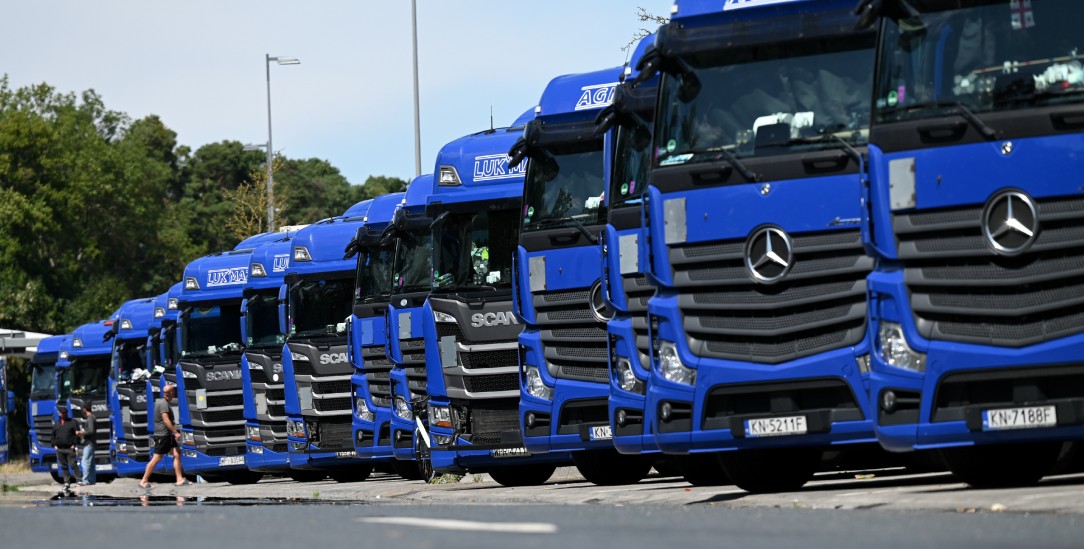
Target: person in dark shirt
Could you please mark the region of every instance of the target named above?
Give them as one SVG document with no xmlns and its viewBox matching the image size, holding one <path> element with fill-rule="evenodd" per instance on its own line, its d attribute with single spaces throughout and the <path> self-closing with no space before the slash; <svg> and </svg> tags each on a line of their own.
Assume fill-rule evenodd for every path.
<svg viewBox="0 0 1084 549">
<path fill-rule="evenodd" d="M 79 471 L 76 456 L 76 446 L 79 440 L 76 433 L 77 425 L 75 421 L 68 418 L 68 412 L 66 408 L 58 408 L 59 419 L 53 426 L 53 447 L 56 452 L 58 469 L 64 481 L 65 489 L 69 489 L 73 479 L 79 479 Z"/>
<path fill-rule="evenodd" d="M 96 484 L 96 473 L 94 459 L 94 454 L 96 450 L 96 423 L 97 419 L 89 405 L 83 408 L 84 423 L 82 431 L 77 431 L 77 435 L 82 439 L 82 456 L 81 460 L 82 476 L 79 484 L 84 486 Z"/>
<path fill-rule="evenodd" d="M 154 443 L 153 454 L 146 467 L 144 475 L 139 485 L 144 488 L 150 488 L 149 479 L 155 468 L 165 455 L 172 454 L 173 458 L 173 464 L 176 477 L 176 486 L 191 484 L 184 478 L 179 447 L 181 435 L 179 428 L 175 423 L 172 408 L 170 404 L 176 393 L 176 386 L 169 384 L 162 390 L 162 398 L 156 401 L 153 408 L 154 432 L 153 430 Z"/>
</svg>

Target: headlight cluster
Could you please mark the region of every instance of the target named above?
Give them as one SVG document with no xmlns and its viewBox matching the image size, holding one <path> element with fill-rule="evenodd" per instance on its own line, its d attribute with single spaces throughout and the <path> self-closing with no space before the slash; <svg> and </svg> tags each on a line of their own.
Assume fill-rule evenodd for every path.
<svg viewBox="0 0 1084 549">
<path fill-rule="evenodd" d="M 261 440 L 260 430 L 258 426 L 246 426 L 246 430 L 247 438 L 253 441 L 260 442 Z"/>
<path fill-rule="evenodd" d="M 194 433 L 190 431 L 181 431 L 181 437 L 182 445 L 195 446 L 194 437 Z"/>
<path fill-rule="evenodd" d="M 409 421 L 413 421 L 414 417 L 409 403 L 401 396 L 395 396 L 394 406 L 395 414 L 401 418 Z"/>
<path fill-rule="evenodd" d="M 452 429 L 451 411 L 449 406 L 440 406 L 428 405 L 428 414 L 430 425 Z"/>
<path fill-rule="evenodd" d="M 375 421 L 375 414 L 369 409 L 365 400 L 363 397 L 355 397 L 355 412 L 358 418 L 370 422 Z"/>
<path fill-rule="evenodd" d="M 664 341 L 659 345 L 659 364 L 661 373 L 664 378 L 671 382 L 689 385 L 695 385 L 696 381 L 696 370 L 688 367 L 683 364 L 680 358 L 675 343 Z"/>
<path fill-rule="evenodd" d="M 546 400 L 552 400 L 553 396 L 553 388 L 545 384 L 537 367 L 532 365 L 525 365 L 525 377 L 527 390 L 530 395 Z"/>
<path fill-rule="evenodd" d="M 926 365 L 926 355 L 913 350 L 909 345 L 904 335 L 901 324 L 890 322 L 881 322 L 878 335 L 878 352 L 882 360 L 887 364 L 895 367 L 918 372 L 924 372 Z"/>
<path fill-rule="evenodd" d="M 434 318 L 435 322 L 446 323 L 452 323 L 456 322 L 455 317 L 447 313 L 439 311 L 434 311 Z"/>
<path fill-rule="evenodd" d="M 644 385 L 643 381 L 637 378 L 634 373 L 630 361 L 625 358 L 618 358 L 614 365 L 618 385 L 622 390 L 638 394 L 644 394 Z"/>
<path fill-rule="evenodd" d="M 188 379 L 194 379 L 198 377 L 195 373 L 187 371 L 182 369 L 182 377 Z"/>
<path fill-rule="evenodd" d="M 287 420 L 287 434 L 292 437 L 306 439 L 307 437 L 305 425 L 303 421 Z"/>
</svg>

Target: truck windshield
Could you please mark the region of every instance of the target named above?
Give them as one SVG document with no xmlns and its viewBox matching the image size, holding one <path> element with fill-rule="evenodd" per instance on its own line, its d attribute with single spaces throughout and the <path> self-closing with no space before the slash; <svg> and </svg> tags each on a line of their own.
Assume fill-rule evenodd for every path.
<svg viewBox="0 0 1084 549">
<path fill-rule="evenodd" d="M 832 37 L 760 45 L 695 54 L 685 57 L 701 87 L 691 98 L 681 92 L 681 76 L 663 74 L 656 125 L 655 162 L 659 167 L 715 161 L 722 157 L 756 157 L 842 147 L 835 136 L 855 146 L 867 143 L 872 80 L 870 68 L 874 60 L 875 37 L 870 32 L 843 37 Z"/>
<path fill-rule="evenodd" d="M 278 290 L 272 290 L 258 293 L 249 297 L 247 305 L 246 322 L 248 339 L 246 344 L 250 348 L 273 346 L 281 346 L 285 340 L 285 336 L 279 331 L 278 302 Z"/>
<path fill-rule="evenodd" d="M 533 160 L 528 164 L 523 207 L 523 228 L 525 232 L 570 226 L 577 222 L 583 225 L 598 224 L 605 219 L 603 204 L 604 194 L 602 139 L 581 143 L 553 146 L 546 150 L 554 158 L 552 163 Z"/>
<path fill-rule="evenodd" d="M 162 337 L 162 341 L 164 348 L 159 355 L 159 359 L 166 362 L 162 365 L 168 369 L 172 367 L 178 363 L 180 356 L 180 350 L 177 341 L 177 324 L 163 325 Z"/>
<path fill-rule="evenodd" d="M 146 369 L 145 339 L 144 341 L 128 341 L 118 342 L 114 345 L 112 357 L 114 371 L 118 381 L 124 382 L 131 381 L 133 372 L 137 369 Z"/>
<path fill-rule="evenodd" d="M 428 229 L 418 229 L 401 234 L 397 241 L 394 266 L 393 287 L 393 293 L 400 294 L 415 292 L 426 292 L 430 290 L 432 278 L 432 235 Z"/>
<path fill-rule="evenodd" d="M 41 399 L 51 398 L 55 395 L 57 380 L 55 363 L 38 364 L 34 362 L 32 370 L 32 374 L 30 394 L 30 399 Z"/>
<path fill-rule="evenodd" d="M 220 305 L 208 307 L 189 307 L 182 313 L 181 334 L 181 356 L 186 357 L 212 356 L 226 352 L 238 352 L 242 350 L 240 328 L 240 307 L 238 303 L 226 306 Z"/>
<path fill-rule="evenodd" d="M 351 296 L 354 286 L 349 278 L 329 280 L 303 280 L 294 284 L 290 289 L 288 326 L 291 336 L 314 336 L 335 335 L 344 332 L 346 319 L 351 313 Z"/>
<path fill-rule="evenodd" d="M 392 270 L 394 255 L 394 244 L 382 247 L 371 247 L 360 250 L 357 270 L 355 302 L 359 304 L 370 303 L 385 303 L 389 300 L 392 284 Z"/>
<path fill-rule="evenodd" d="M 610 186 L 610 200 L 611 208 L 633 202 L 638 202 L 647 186 L 647 178 L 650 167 L 649 151 L 650 147 L 637 148 L 634 143 L 632 128 L 618 127 L 613 162 L 613 168 Z M 648 117 L 644 119 L 649 123 L 652 119 Z"/>
<path fill-rule="evenodd" d="M 65 368 L 58 368 L 57 379 L 58 386 L 57 397 L 59 400 L 67 399 L 70 395 L 72 391 L 72 367 L 67 367 Z"/>
<path fill-rule="evenodd" d="M 518 208 L 495 211 L 480 211 L 450 215 L 434 232 L 434 255 L 433 290 L 450 291 L 477 289 L 490 290 L 511 288 L 511 261 L 517 245 L 517 232 Z"/>
<path fill-rule="evenodd" d="M 935 117 L 963 106 L 976 113 L 1014 110 L 1037 106 L 1080 102 L 1084 97 L 1084 50 L 1084 36 L 1079 29 L 1079 23 L 1084 16 L 1084 4 L 1078 0 L 986 1 L 937 2 L 911 0 L 920 13 L 916 17 L 897 20 L 885 18 L 875 93 L 875 122 L 879 123 Z"/>
<path fill-rule="evenodd" d="M 87 395 L 100 395 L 105 393 L 107 385 L 107 380 L 110 370 L 110 359 L 104 356 L 99 358 L 79 358 L 70 366 L 72 387 L 71 394 L 76 396 Z"/>
</svg>

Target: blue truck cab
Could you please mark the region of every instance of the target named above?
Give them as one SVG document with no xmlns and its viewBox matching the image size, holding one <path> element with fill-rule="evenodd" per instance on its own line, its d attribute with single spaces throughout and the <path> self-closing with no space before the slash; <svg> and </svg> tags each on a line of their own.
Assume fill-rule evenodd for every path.
<svg viewBox="0 0 1084 549">
<path fill-rule="evenodd" d="M 285 327 L 280 316 L 280 297 L 292 249 L 293 232 L 284 232 L 277 239 L 254 248 L 250 258 L 249 276 L 243 291 L 242 312 L 242 338 L 246 344 L 241 366 L 244 415 L 246 422 L 246 465 L 251 471 L 276 472 L 289 470 L 282 353 L 285 342 Z"/>
<path fill-rule="evenodd" d="M 1065 0 L 1022 2 L 1004 0 L 985 2 L 888 1 L 866 6 L 865 21 L 880 20 L 880 35 L 874 82 L 870 149 L 869 246 L 880 262 L 870 278 L 870 327 L 874 342 L 872 388 L 878 441 L 891 451 L 937 450 L 956 476 L 977 487 L 1032 484 L 1050 470 L 1066 441 L 1080 441 L 1084 433 L 1084 331 L 1084 190 L 1079 181 L 1084 164 L 1084 75 L 1079 21 L 1084 4 Z"/>
<path fill-rule="evenodd" d="M 244 287 L 248 279 L 251 247 L 237 249 L 208 255 L 190 262 L 185 269 L 182 290 L 178 299 L 179 316 L 177 326 L 180 355 L 173 380 L 177 386 L 178 413 L 175 417 L 181 429 L 181 451 L 183 467 L 186 473 L 200 475 L 206 480 L 239 483 L 255 482 L 262 475 L 246 469 L 245 452 L 245 423 L 243 408 L 241 361 L 244 349 L 241 333 L 240 310 Z"/>
<path fill-rule="evenodd" d="M 108 383 L 113 432 L 110 443 L 112 460 L 118 476 L 127 477 L 142 477 L 151 454 L 150 436 L 153 431 L 153 422 L 148 432 L 148 422 L 153 420 L 148 413 L 148 409 L 153 409 L 153 393 L 148 394 L 147 380 L 153 367 L 146 350 L 149 328 L 154 317 L 157 298 L 144 298 L 127 301 L 117 311 L 112 319 L 112 361 Z M 171 460 L 159 466 L 160 472 L 168 472 L 172 470 Z"/>
<path fill-rule="evenodd" d="M 811 478 L 828 447 L 874 442 L 872 410 L 866 389 L 869 381 L 866 278 L 874 263 L 863 247 L 861 225 L 870 98 L 875 37 L 871 31 L 856 31 L 851 0 L 685 1 L 675 3 L 671 22 L 658 30 L 653 51 L 640 60 L 640 78 L 662 73 L 655 119 L 651 182 L 647 197 L 650 275 L 659 287 L 648 308 L 653 354 L 644 419 L 655 429 L 657 446 L 665 453 L 715 453 L 734 484 L 751 492 L 797 489 Z"/>
<path fill-rule="evenodd" d="M 344 249 L 355 236 L 369 209 L 371 201 L 363 201 L 353 206 L 342 215 L 317 222 L 298 231 L 292 242 L 292 252 L 281 296 L 285 298 L 286 340 L 282 357 L 289 460 L 291 469 L 309 470 L 320 469 L 339 482 L 365 480 L 372 470 L 372 461 L 357 458 L 354 448 L 351 376 L 355 373 L 348 357 L 347 328 L 353 305 L 355 262 L 344 257 Z"/>
<path fill-rule="evenodd" d="M 466 136 L 446 144 L 438 153 L 426 213 L 432 220 L 432 288 L 422 310 L 427 374 L 429 441 L 433 469 L 438 473 L 488 472 L 497 482 L 507 485 L 543 484 L 560 463 L 570 462 L 570 454 L 559 452 L 531 455 L 526 452 L 518 423 L 519 391 L 518 336 L 523 327 L 512 312 L 512 265 L 517 246 L 516 234 L 520 220 L 526 161 L 511 169 L 507 152 L 522 134 L 525 122 L 534 116 L 530 110 L 508 128 L 493 129 Z"/>
<path fill-rule="evenodd" d="M 110 443 L 112 430 L 108 389 L 112 348 L 108 340 L 112 334 L 110 321 L 101 321 L 82 325 L 75 329 L 68 340 L 61 344 L 59 358 L 56 364 L 58 393 L 57 406 L 66 406 L 70 418 L 83 423 L 83 409 L 89 407 L 96 416 L 95 448 L 94 460 L 97 477 L 110 477 L 116 474 L 110 458 Z M 58 421 L 58 416 L 54 414 L 54 421 Z"/>
<path fill-rule="evenodd" d="M 355 293 L 349 328 L 349 357 L 354 369 L 351 381 L 354 398 L 353 434 L 355 451 L 360 459 L 385 460 L 392 458 L 390 427 L 391 415 L 391 396 L 390 375 L 392 364 L 386 353 L 386 313 L 390 297 L 394 256 L 394 241 L 385 234 L 404 197 L 405 193 L 390 193 L 373 198 L 363 224 L 358 227 L 354 238 L 343 251 L 347 257 L 356 255 Z"/>
<path fill-rule="evenodd" d="M 425 213 L 427 198 L 433 188 L 432 175 L 428 174 L 414 178 L 409 185 L 402 203 L 394 215 L 389 236 L 394 236 L 396 244 L 393 263 L 391 292 L 387 312 L 387 354 L 393 365 L 390 375 L 392 404 L 391 437 L 396 470 L 403 476 L 411 478 L 410 468 L 415 460 L 416 450 L 420 450 L 422 459 L 417 461 L 418 474 L 424 479 L 433 475 L 427 447 L 421 447 L 425 437 L 415 436 L 424 431 L 427 394 L 427 370 L 422 309 L 432 284 L 432 238 L 430 226 L 432 221 Z"/>
<path fill-rule="evenodd" d="M 510 152 L 513 167 L 529 157 L 524 191 L 514 281 L 514 310 L 525 326 L 519 337 L 521 374 L 520 420 L 526 449 L 529 453 L 572 452 L 575 464 L 586 479 L 597 484 L 618 484 L 638 481 L 651 469 L 651 456 L 622 456 L 614 450 L 608 408 L 610 369 L 606 325 L 613 313 L 603 296 L 600 234 L 606 222 L 604 137 L 596 132 L 596 119 L 601 110 L 610 105 L 624 67 L 554 78 L 544 90 L 533 120 L 527 122 L 523 135 Z"/>
<path fill-rule="evenodd" d="M 161 395 L 161 391 L 167 383 L 176 384 L 177 365 L 180 359 L 180 345 L 178 327 L 179 313 L 179 301 L 184 282 L 177 282 L 166 292 L 156 297 L 154 315 L 148 331 L 148 340 L 147 344 L 148 362 L 151 366 L 150 376 L 146 380 L 146 394 L 148 398 L 149 409 L 153 411 L 153 404 Z M 171 404 L 175 418 L 179 418 L 179 401 L 175 398 Z M 148 437 L 153 440 L 153 418 L 148 418 Z M 162 459 L 172 463 L 172 455 Z"/>
<path fill-rule="evenodd" d="M 52 430 L 55 408 L 58 397 L 58 379 L 56 366 L 61 347 L 70 335 L 57 335 L 45 338 L 40 341 L 28 366 L 31 373 L 30 391 L 27 400 L 27 416 L 29 431 L 29 461 L 32 472 L 56 472 L 56 456 L 52 444 Z"/>
</svg>

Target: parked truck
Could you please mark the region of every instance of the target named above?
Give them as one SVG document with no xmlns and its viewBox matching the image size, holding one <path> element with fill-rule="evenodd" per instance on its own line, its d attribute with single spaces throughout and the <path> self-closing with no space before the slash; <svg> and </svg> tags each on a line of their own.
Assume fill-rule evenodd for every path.
<svg viewBox="0 0 1084 549">
<path fill-rule="evenodd" d="M 661 72 L 647 201 L 650 275 L 659 288 L 648 304 L 648 322 L 652 340 L 652 370 L 647 390 L 645 421 L 656 431 L 656 444 L 666 453 L 715 453 L 731 480 L 748 491 L 797 489 L 813 476 L 827 447 L 874 442 L 872 408 L 865 389 L 869 381 L 866 278 L 874 263 L 862 246 L 861 225 L 874 41 L 873 32 L 854 30 L 853 2 L 832 0 L 727 1 L 681 0 L 675 4 L 670 23 L 659 28 L 653 50 L 639 61 L 640 81 Z"/>
<path fill-rule="evenodd" d="M 150 458 L 152 449 L 150 437 L 153 431 L 153 418 L 149 418 L 148 410 L 153 408 L 153 394 L 149 395 L 147 381 L 154 366 L 148 361 L 147 345 L 149 328 L 154 317 L 156 298 L 129 300 L 121 306 L 112 320 L 112 361 L 108 383 L 108 392 L 113 430 L 110 442 L 110 455 L 118 476 L 127 477 L 141 477 Z M 163 465 L 159 472 L 167 473 L 172 470 L 171 461 L 167 461 L 168 469 Z"/>
<path fill-rule="evenodd" d="M 56 478 L 56 456 L 52 444 L 53 419 L 58 395 L 58 379 L 56 365 L 62 345 L 67 341 L 68 335 L 57 335 L 45 338 L 40 341 L 28 366 L 31 373 L 30 392 L 27 399 L 27 416 L 29 431 L 29 464 L 33 472 L 50 472 Z"/>
<path fill-rule="evenodd" d="M 161 396 L 161 392 L 167 383 L 176 383 L 176 368 L 180 358 L 177 328 L 179 298 L 182 291 L 183 282 L 177 282 L 166 292 L 155 297 L 153 318 L 149 324 L 146 349 L 149 374 L 144 380 L 148 410 L 153 411 L 154 404 Z M 173 472 L 173 455 L 167 455 L 160 462 L 159 466 L 167 475 Z M 153 447 L 153 418 L 148 417 L 147 432 L 148 450 Z M 173 410 L 174 418 L 179 418 L 179 399 L 175 398 L 171 403 Z"/>
<path fill-rule="evenodd" d="M 529 110 L 508 128 L 492 129 L 463 137 L 447 144 L 438 152 L 426 214 L 432 220 L 432 288 L 422 311 L 427 373 L 429 440 L 435 473 L 489 473 L 494 480 L 509 487 L 545 483 L 559 464 L 572 462 L 567 451 L 530 455 L 524 446 L 518 418 L 519 392 L 518 336 L 523 327 L 512 312 L 512 264 L 517 245 L 526 161 L 510 169 L 507 151 L 522 134 L 524 124 L 534 116 Z"/>
<path fill-rule="evenodd" d="M 57 407 L 66 407 L 71 419 L 78 421 L 81 429 L 84 425 L 83 410 L 89 407 L 95 416 L 95 450 L 93 458 L 97 479 L 107 481 L 115 476 L 115 470 L 110 457 L 110 443 L 112 428 L 108 391 L 112 346 L 108 341 L 112 333 L 112 321 L 100 321 L 82 325 L 75 329 L 68 340 L 61 344 L 59 357 L 56 364 L 58 395 Z M 54 422 L 60 420 L 54 412 Z"/>
<path fill-rule="evenodd" d="M 587 73 L 557 77 L 548 84 L 535 111 L 535 118 L 527 123 L 522 137 L 510 151 L 512 167 L 529 157 L 520 221 L 514 284 L 514 310 L 525 327 L 520 335 L 521 397 L 519 414 L 526 450 L 531 453 L 571 452 L 576 466 L 586 479 L 597 484 L 621 484 L 639 481 L 651 468 L 652 456 L 620 455 L 614 450 L 608 407 L 610 371 L 609 344 L 605 326 L 614 313 L 603 297 L 600 235 L 606 222 L 603 135 L 597 134 L 595 120 L 601 110 L 610 105 L 623 68 L 618 67 Z"/>
<path fill-rule="evenodd" d="M 1084 196 L 1078 178 L 1084 166 L 1079 151 L 1084 150 L 1084 55 L 1077 23 L 1084 12 L 1084 3 L 1065 0 L 963 2 L 886 0 L 862 3 L 864 24 L 879 22 L 880 33 L 873 85 L 868 211 L 863 211 L 868 246 L 880 262 L 869 280 L 873 340 L 871 392 L 879 442 L 893 451 L 937 450 L 954 474 L 976 487 L 1033 484 L 1051 469 L 1067 441 L 1080 441 L 1084 430 L 1084 312 Z"/>
<path fill-rule="evenodd" d="M 353 404 L 351 380 L 354 370 L 347 355 L 347 324 L 352 311 L 356 262 L 344 257 L 344 250 L 364 221 L 371 203 L 367 200 L 354 205 L 342 215 L 317 222 L 298 231 L 292 242 L 293 250 L 285 277 L 285 303 L 286 335 L 282 359 L 284 380 L 286 423 L 290 468 L 301 470 L 321 470 L 339 482 L 361 481 L 368 477 L 373 467 L 371 459 L 359 459 L 355 452 L 352 419 Z"/>
</svg>

